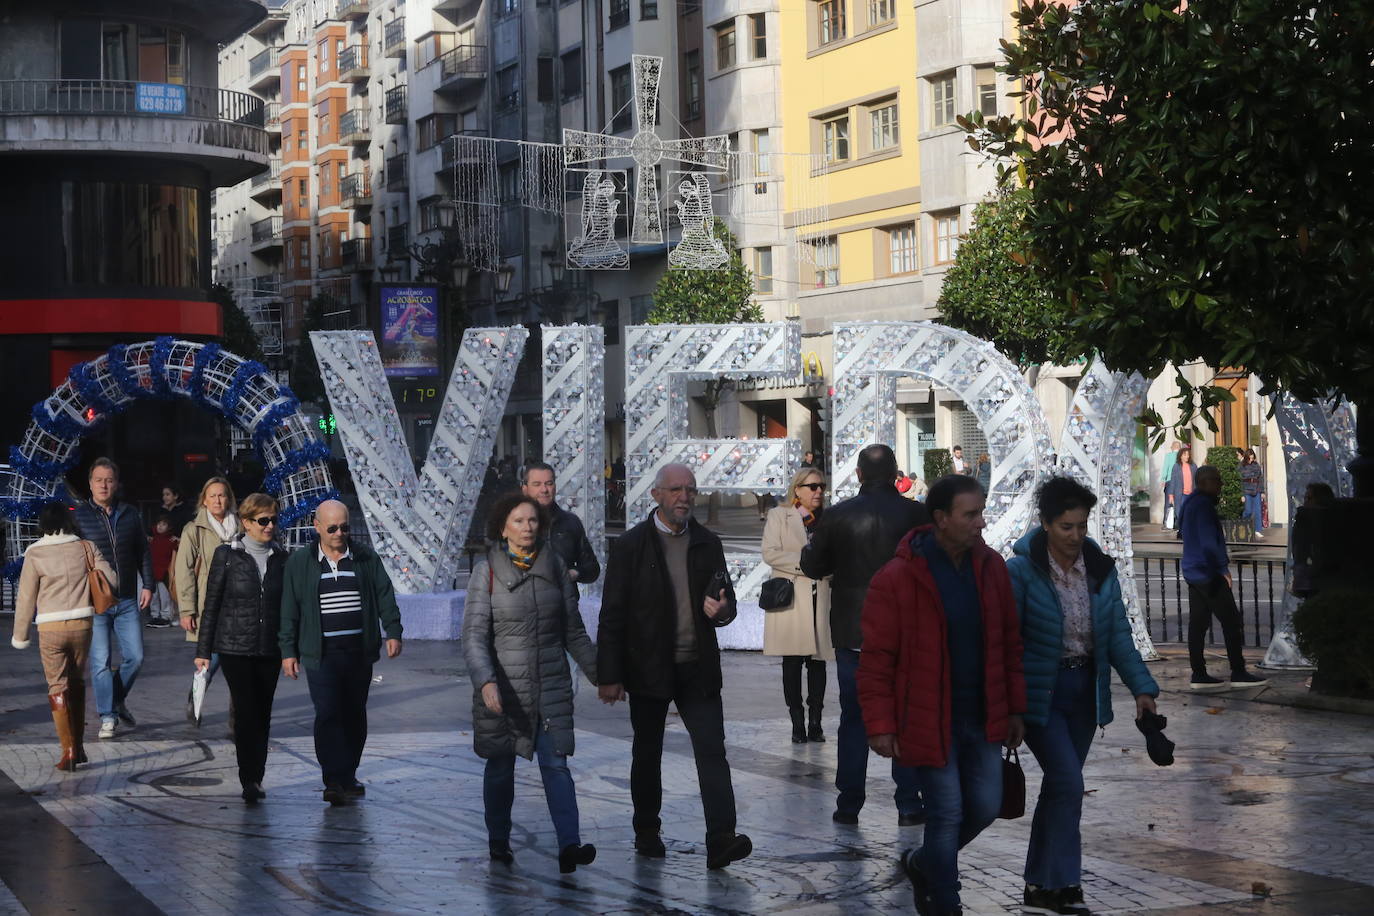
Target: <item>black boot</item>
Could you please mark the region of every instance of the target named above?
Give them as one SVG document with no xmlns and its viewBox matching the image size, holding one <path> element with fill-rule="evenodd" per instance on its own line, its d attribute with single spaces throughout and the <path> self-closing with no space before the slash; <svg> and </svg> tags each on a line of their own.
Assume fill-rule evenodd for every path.
<svg viewBox="0 0 1374 916">
<path fill-rule="evenodd" d="M 822 742 L 826 740 L 821 722 L 826 686 L 826 663 L 819 659 L 808 659 L 807 664 L 809 727 L 808 739 L 813 742 Z"/>
<path fill-rule="evenodd" d="M 791 739 L 793 744 L 801 744 L 806 743 L 808 739 L 804 718 L 804 713 L 802 707 L 798 706 L 789 710 L 792 723 L 792 735 Z"/>
<path fill-rule="evenodd" d="M 784 656 L 782 663 L 784 697 L 790 713 L 793 726 L 792 742 L 799 744 L 807 741 L 801 691 L 801 673 L 804 662 L 803 656 Z"/>
</svg>

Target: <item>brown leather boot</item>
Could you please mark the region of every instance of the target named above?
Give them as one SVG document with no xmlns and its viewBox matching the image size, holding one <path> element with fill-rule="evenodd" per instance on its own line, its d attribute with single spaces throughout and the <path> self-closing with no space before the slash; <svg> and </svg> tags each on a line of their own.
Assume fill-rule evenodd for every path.
<svg viewBox="0 0 1374 916">
<path fill-rule="evenodd" d="M 54 767 L 67 773 L 75 770 L 77 765 L 72 740 L 70 718 L 67 693 L 55 695 L 49 695 L 50 708 L 58 736 L 63 752 L 62 756 Z"/>
<path fill-rule="evenodd" d="M 67 704 L 75 763 L 84 765 L 88 760 L 84 747 L 86 684 L 82 683 L 69 683 L 67 694 Z"/>
</svg>

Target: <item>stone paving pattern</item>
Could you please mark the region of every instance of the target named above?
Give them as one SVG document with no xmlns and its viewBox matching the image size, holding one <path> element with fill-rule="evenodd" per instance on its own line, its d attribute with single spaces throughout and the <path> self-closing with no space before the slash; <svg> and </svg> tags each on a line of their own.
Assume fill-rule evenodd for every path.
<svg viewBox="0 0 1374 916">
<path fill-rule="evenodd" d="M 0 770 L 158 908 L 169 914 L 270 913 L 910 913 L 912 892 L 894 863 L 902 848 L 919 843 L 920 828 L 898 829 L 883 768 L 873 757 L 868 804 L 857 829 L 832 824 L 837 702 L 832 671 L 825 744 L 790 745 L 777 661 L 754 653 L 726 653 L 726 731 L 742 830 L 753 837 L 756 854 L 722 872 L 706 871 L 702 819 L 688 737 L 673 717 L 666 738 L 664 832 L 670 855 L 659 863 L 632 854 L 628 778 L 630 735 L 627 706 L 604 707 L 584 682 L 577 697 L 577 753 L 572 759 L 582 813 L 583 840 L 599 847 L 596 864 L 562 877 L 536 766 L 522 761 L 517 769 L 515 868 L 489 865 L 482 814 L 480 760 L 470 751 L 470 691 L 456 643 L 408 643 L 401 660 L 378 663 L 370 708 L 371 735 L 360 775 L 369 787 L 364 802 L 335 810 L 321 803 L 310 735 L 311 709 L 304 681 L 280 683 L 263 805 L 249 809 L 239 801 L 233 747 L 224 737 L 227 693 L 218 681 L 211 689 L 205 724 L 198 731 L 182 718 L 191 654 L 178 632 L 148 630 L 147 662 L 129 703 L 140 724 L 103 743 L 89 729 L 91 765 L 74 775 L 59 774 L 36 653 L 8 652 L 0 672 Z M 1367 717 L 1257 703 L 1240 693 L 1203 696 L 1175 690 L 1177 660 L 1159 666 L 1178 763 L 1164 770 L 1149 763 L 1141 735 L 1123 718 L 1096 739 L 1086 770 L 1084 891 L 1095 912 L 1374 913 L 1374 742 Z M 1018 913 L 1030 816 L 994 824 L 962 856 L 966 913 Z M 0 913 L 44 910 L 0 887 Z M 1030 808 L 1039 782 L 1033 757 L 1025 753 Z M 1296 690 L 1302 674 L 1280 674 L 1287 689 Z M 1269 886 L 1268 898 L 1250 893 L 1255 881 Z M 1131 708 L 1118 687 L 1117 710 Z"/>
</svg>

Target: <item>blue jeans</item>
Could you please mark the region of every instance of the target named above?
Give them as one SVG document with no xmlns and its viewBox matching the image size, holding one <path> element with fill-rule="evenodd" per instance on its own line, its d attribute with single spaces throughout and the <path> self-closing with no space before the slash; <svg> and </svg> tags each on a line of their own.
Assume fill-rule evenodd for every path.
<svg viewBox="0 0 1374 916">
<path fill-rule="evenodd" d="M 1257 533 L 1263 530 L 1262 519 L 1262 494 L 1244 495 L 1243 517 L 1252 519 L 1254 529 Z"/>
<path fill-rule="evenodd" d="M 557 753 L 549 733 L 541 730 L 536 737 L 535 750 L 545 790 L 546 800 L 555 829 L 559 851 L 571 845 L 580 845 L 579 816 L 574 785 L 565 755 Z M 508 845 L 512 826 L 511 813 L 514 797 L 514 778 L 515 754 L 488 758 L 485 765 L 483 791 L 486 824 L 491 846 Z"/>
<path fill-rule="evenodd" d="M 961 717 L 953 720 L 946 766 L 915 768 L 927 816 L 924 832 L 924 844 L 916 854 L 917 863 L 927 879 L 931 897 L 937 911 L 949 911 L 959 906 L 958 851 L 970 842 L 995 819 L 1000 809 L 1002 793 L 1001 746 L 986 739 L 984 723 L 977 719 Z"/>
<path fill-rule="evenodd" d="M 1096 674 L 1092 665 L 1080 668 L 1060 670 L 1052 697 L 1048 719 L 1044 725 L 1028 724 L 1026 742 L 1039 764 L 1043 774 L 1040 793 L 1035 809 L 1024 875 L 1027 883 L 1055 890 L 1081 884 L 1081 839 L 1080 826 L 1084 787 L 1082 772 L 1096 725 Z"/>
<path fill-rule="evenodd" d="M 101 719 L 115 718 L 115 704 L 122 703 L 135 682 L 143 661 L 143 626 L 136 599 L 121 599 L 103 615 L 94 615 L 90 660 L 98 714 Z M 111 671 L 111 633 L 119 646 L 121 663 L 117 671 Z"/>
<path fill-rule="evenodd" d="M 857 693 L 856 678 L 860 655 L 858 650 L 836 648 L 836 664 L 841 713 L 837 737 L 837 765 L 835 786 L 838 791 L 837 810 L 857 814 L 864 805 L 866 794 L 867 769 L 870 750 Z M 922 809 L 921 792 L 914 768 L 899 765 L 894 761 L 890 767 L 895 786 L 894 797 L 899 814 L 919 814 Z"/>
</svg>

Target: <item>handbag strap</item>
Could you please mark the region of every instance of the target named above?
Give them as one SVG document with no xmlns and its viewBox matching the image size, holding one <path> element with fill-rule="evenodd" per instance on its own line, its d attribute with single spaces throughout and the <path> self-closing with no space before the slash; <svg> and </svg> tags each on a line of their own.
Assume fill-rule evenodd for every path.
<svg viewBox="0 0 1374 916">
<path fill-rule="evenodd" d="M 82 540 L 86 562 L 86 569 L 88 573 L 96 569 L 94 560 L 93 547 L 89 541 Z"/>
</svg>

